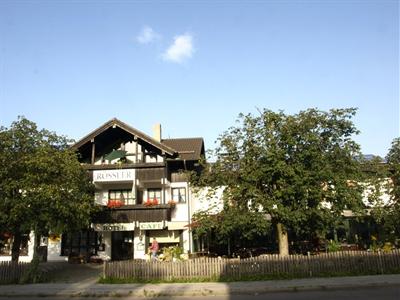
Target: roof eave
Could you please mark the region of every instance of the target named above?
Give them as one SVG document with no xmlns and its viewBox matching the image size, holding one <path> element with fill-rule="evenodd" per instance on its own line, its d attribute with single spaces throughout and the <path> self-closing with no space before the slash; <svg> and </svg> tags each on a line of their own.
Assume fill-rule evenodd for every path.
<svg viewBox="0 0 400 300">
<path fill-rule="evenodd" d="M 87 135 L 71 146 L 71 148 L 76 149 L 80 148 L 82 146 L 109 128 L 113 126 L 117 126 L 133 135 L 138 137 L 146 142 L 170 155 L 174 155 L 177 151 L 161 143 L 144 133 L 115 118 L 113 118 L 98 128 L 94 130 Z"/>
</svg>

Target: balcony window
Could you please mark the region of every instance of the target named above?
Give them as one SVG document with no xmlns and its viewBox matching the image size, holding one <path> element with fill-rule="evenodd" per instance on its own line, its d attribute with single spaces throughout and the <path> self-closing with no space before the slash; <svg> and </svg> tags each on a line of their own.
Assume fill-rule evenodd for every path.
<svg viewBox="0 0 400 300">
<path fill-rule="evenodd" d="M 161 204 L 161 189 L 148 189 L 147 201 L 151 200 L 154 204 L 154 199 L 156 199 L 158 204 Z"/>
<path fill-rule="evenodd" d="M 130 188 L 129 190 L 109 190 L 109 195 L 108 200 L 117 200 L 121 201 L 124 205 L 133 205 L 135 204 L 135 200 L 133 192 Z"/>
<path fill-rule="evenodd" d="M 172 188 L 172 200 L 177 203 L 185 203 L 186 201 L 186 188 Z"/>
</svg>

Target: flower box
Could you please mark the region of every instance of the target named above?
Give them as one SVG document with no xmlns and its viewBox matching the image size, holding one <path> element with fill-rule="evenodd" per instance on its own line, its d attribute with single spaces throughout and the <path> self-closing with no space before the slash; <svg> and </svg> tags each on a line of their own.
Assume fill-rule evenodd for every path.
<svg viewBox="0 0 400 300">
<path fill-rule="evenodd" d="M 159 204 L 159 203 L 157 198 L 151 199 L 149 197 L 149 200 L 148 198 L 144 204 L 146 206 L 155 206 Z"/>
<path fill-rule="evenodd" d="M 107 206 L 110 208 L 116 208 L 120 207 L 124 205 L 123 201 L 118 199 L 110 199 L 108 202 Z"/>
</svg>

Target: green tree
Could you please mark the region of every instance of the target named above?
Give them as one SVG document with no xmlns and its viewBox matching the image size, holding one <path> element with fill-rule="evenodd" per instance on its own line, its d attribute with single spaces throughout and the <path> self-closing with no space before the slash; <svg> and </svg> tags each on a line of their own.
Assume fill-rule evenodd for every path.
<svg viewBox="0 0 400 300">
<path fill-rule="evenodd" d="M 395 138 L 392 143 L 391 147 L 386 158 L 386 164 L 382 158 L 376 157 L 369 161 L 363 162 L 364 180 L 366 187 L 366 197 L 373 221 L 380 225 L 377 229 L 379 232 L 374 233 L 378 235 L 380 242 L 390 240 L 394 242 L 400 233 L 400 226 L 398 221 L 400 217 L 400 138 Z"/>
<path fill-rule="evenodd" d="M 237 125 L 227 130 L 218 140 L 219 144 L 213 153 L 216 160 L 211 167 L 205 168 L 201 175 L 193 178 L 194 184 L 199 186 L 224 187 L 225 211 L 227 207 L 240 208 L 234 216 L 247 213 L 258 214 L 257 219 L 261 219 L 268 215 L 277 232 L 280 255 L 288 255 L 288 229 L 297 232 L 321 235 L 341 221 L 344 209 L 356 211 L 362 208 L 361 193 L 362 187 L 357 183 L 360 177 L 359 161 L 355 157 L 360 156 L 359 147 L 351 138 L 358 132 L 351 120 L 357 109 L 333 109 L 328 112 L 311 109 L 292 115 L 287 115 L 282 112 L 276 113 L 265 109 L 258 115 L 240 115 Z M 225 226 L 221 222 L 218 226 Z"/>
<path fill-rule="evenodd" d="M 389 172 L 389 177 L 390 177 L 388 190 L 390 191 L 390 198 L 389 209 L 385 210 L 386 212 L 385 223 L 390 229 L 390 231 L 395 233 L 400 234 L 400 225 L 399 221 L 400 215 L 400 138 L 395 138 L 392 142 L 392 144 L 387 156 L 387 161 Z"/>
<path fill-rule="evenodd" d="M 228 246 L 228 255 L 232 255 L 231 240 L 235 243 L 242 242 L 248 242 L 257 237 L 264 234 L 270 229 L 270 222 L 262 214 L 252 211 L 247 208 L 241 207 L 234 205 L 226 205 L 224 209 L 216 214 L 212 214 L 208 211 L 199 211 L 193 215 L 194 225 L 195 230 L 194 235 L 197 239 L 213 232 L 216 238 L 216 242 L 220 244 L 224 244 Z"/>
<path fill-rule="evenodd" d="M 1 231 L 10 231 L 14 237 L 12 248 L 12 261 L 18 261 L 22 234 L 34 229 L 37 247 L 39 235 L 47 235 L 49 231 L 58 232 L 77 230 L 88 225 L 91 215 L 94 211 L 93 188 L 87 173 L 81 166 L 74 151 L 70 149 L 68 145 L 71 141 L 45 129 L 38 130 L 36 124 L 20 116 L 17 121 L 13 122 L 9 128 L 0 127 L 0 225 Z"/>
</svg>

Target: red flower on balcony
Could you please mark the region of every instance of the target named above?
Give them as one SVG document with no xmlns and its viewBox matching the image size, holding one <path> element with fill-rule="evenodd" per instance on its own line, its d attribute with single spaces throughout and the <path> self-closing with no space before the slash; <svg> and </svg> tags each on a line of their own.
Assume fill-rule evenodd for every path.
<svg viewBox="0 0 400 300">
<path fill-rule="evenodd" d="M 156 197 L 152 199 L 150 198 L 148 198 L 144 204 L 146 206 L 154 206 L 159 204 L 158 200 Z"/>
<path fill-rule="evenodd" d="M 124 204 L 122 200 L 116 199 L 110 199 L 108 202 L 107 206 L 110 208 L 117 208 L 123 206 L 123 204 Z"/>
</svg>

